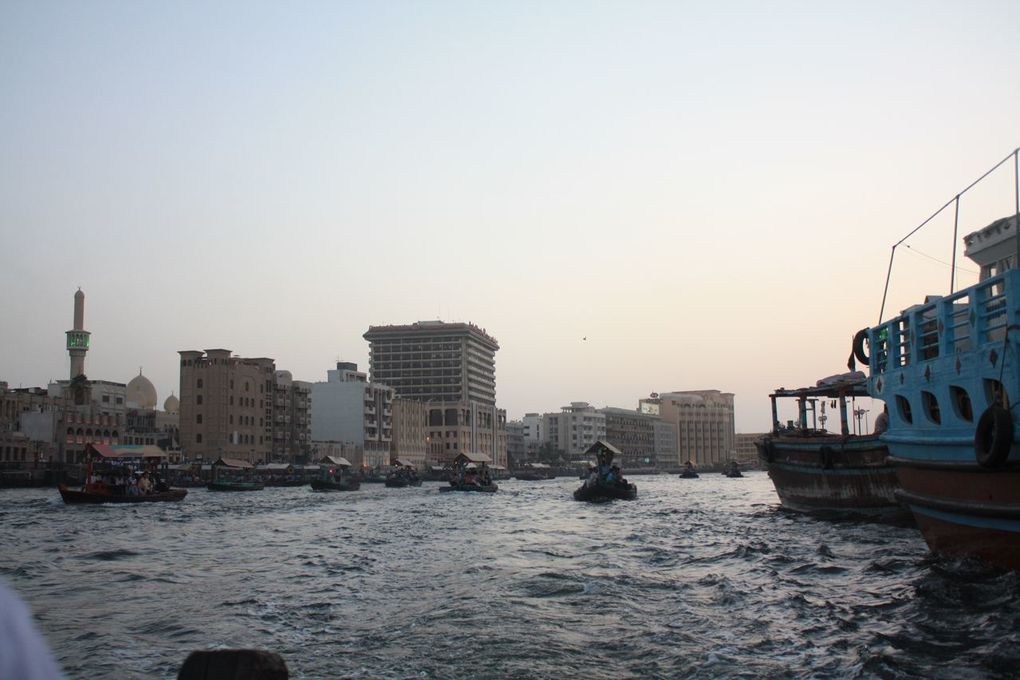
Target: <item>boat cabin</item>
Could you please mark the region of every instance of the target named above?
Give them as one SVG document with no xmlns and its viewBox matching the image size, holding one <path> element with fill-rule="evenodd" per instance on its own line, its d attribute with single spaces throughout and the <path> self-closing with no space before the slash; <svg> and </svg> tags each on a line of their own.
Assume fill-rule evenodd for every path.
<svg viewBox="0 0 1020 680">
<path fill-rule="evenodd" d="M 855 399 L 869 397 L 866 376 L 862 371 L 853 372 L 832 376 L 818 381 L 815 387 L 792 389 L 780 388 L 770 395 L 772 410 L 773 434 L 795 434 L 799 435 L 828 434 L 825 425 L 829 417 L 826 412 L 826 406 L 838 412 L 841 436 L 867 434 L 861 431 L 859 419 L 862 412 L 856 407 Z M 794 399 L 797 403 L 797 421 L 789 420 L 784 424 L 780 421 L 778 404 L 780 399 Z M 853 416 L 857 417 L 856 427 L 851 426 Z"/>
<path fill-rule="evenodd" d="M 255 466 L 247 461 L 239 459 L 219 457 L 212 465 L 212 482 L 239 481 L 248 481 L 252 480 L 255 474 Z"/>
</svg>

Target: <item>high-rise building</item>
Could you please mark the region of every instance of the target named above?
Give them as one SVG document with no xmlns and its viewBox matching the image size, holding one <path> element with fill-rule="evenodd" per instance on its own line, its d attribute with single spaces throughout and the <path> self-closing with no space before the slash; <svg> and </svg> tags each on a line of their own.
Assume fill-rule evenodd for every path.
<svg viewBox="0 0 1020 680">
<path fill-rule="evenodd" d="M 499 348 L 498 342 L 483 330 L 470 323 L 448 323 L 440 321 L 423 321 L 408 325 L 372 326 L 363 336 L 370 344 L 370 380 L 393 387 L 397 397 L 425 402 L 428 408 L 429 462 L 442 464 L 450 462 L 462 451 L 489 455 L 497 466 L 506 466 L 506 412 L 496 407 L 495 372 L 495 353 Z"/>
<path fill-rule="evenodd" d="M 268 462 L 273 449 L 273 401 L 275 394 L 275 361 L 268 358 L 243 358 L 232 356 L 228 349 L 210 349 L 203 351 L 180 351 L 180 432 L 182 452 L 187 459 L 215 460 L 220 457 L 237 458 L 251 463 Z"/>
<path fill-rule="evenodd" d="M 632 469 L 636 467 L 653 467 L 657 465 L 656 436 L 656 425 L 659 421 L 658 417 L 635 410 L 609 407 L 598 410 L 605 416 L 605 440 L 620 450 L 622 454 L 621 465 L 626 469 Z"/>
</svg>

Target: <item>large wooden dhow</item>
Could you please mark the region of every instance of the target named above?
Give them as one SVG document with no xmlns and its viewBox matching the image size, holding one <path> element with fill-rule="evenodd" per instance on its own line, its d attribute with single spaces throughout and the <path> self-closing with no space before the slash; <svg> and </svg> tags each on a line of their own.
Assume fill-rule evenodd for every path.
<svg viewBox="0 0 1020 680">
<path fill-rule="evenodd" d="M 1020 272 L 1016 267 L 1020 254 L 1017 230 L 1020 222 L 1020 150 L 1016 150 L 989 172 L 1006 163 L 1014 168 L 1014 213 L 964 237 L 965 255 L 980 266 L 979 283 L 940 297 L 929 297 L 895 317 L 859 333 L 853 346 L 856 356 L 870 365 L 869 392 L 889 404 L 889 430 L 884 436 L 902 488 L 898 496 L 910 508 L 931 550 L 943 554 L 978 557 L 998 566 L 1020 570 L 1020 448 L 1016 436 L 1020 428 Z M 921 226 L 950 206 L 955 206 L 957 217 L 963 190 Z"/>
<path fill-rule="evenodd" d="M 888 453 L 878 434 L 854 433 L 850 425 L 855 399 L 868 397 L 864 373 L 854 372 L 822 380 L 814 387 L 795 389 L 778 389 L 771 395 L 774 430 L 756 443 L 760 459 L 770 475 L 783 508 L 795 511 L 864 516 L 890 520 L 902 520 L 907 515 L 894 496 L 898 485 L 894 469 L 888 459 Z M 783 425 L 779 420 L 779 404 L 784 400 L 796 401 L 798 418 Z M 828 412 L 839 418 L 839 432 L 830 432 L 824 427 L 829 415 L 825 412 L 828 405 Z"/>
</svg>

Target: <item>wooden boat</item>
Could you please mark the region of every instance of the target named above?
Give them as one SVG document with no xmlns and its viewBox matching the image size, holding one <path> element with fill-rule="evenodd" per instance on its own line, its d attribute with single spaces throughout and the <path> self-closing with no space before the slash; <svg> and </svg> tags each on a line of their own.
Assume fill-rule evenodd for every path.
<svg viewBox="0 0 1020 680">
<path fill-rule="evenodd" d="M 488 466 L 491 460 L 487 455 L 473 452 L 461 452 L 454 459 L 451 474 L 450 485 L 446 487 L 440 487 L 440 492 L 446 492 L 457 491 L 490 493 L 498 491 L 498 485 L 492 481 L 491 471 Z"/>
<path fill-rule="evenodd" d="M 730 478 L 741 478 L 744 476 L 736 463 L 732 462 L 731 464 L 724 469 L 722 473 L 725 477 Z"/>
<path fill-rule="evenodd" d="M 907 518 L 905 511 L 895 498 L 898 483 L 885 446 L 877 434 L 852 433 L 850 419 L 856 399 L 868 397 L 864 373 L 857 372 L 823 379 L 814 387 L 788 390 L 778 388 L 772 395 L 773 431 L 755 443 L 760 460 L 768 472 L 784 510 L 851 516 L 858 515 L 894 521 Z M 779 422 L 779 404 L 788 399 L 796 403 L 798 418 L 784 425 Z M 825 406 L 839 421 L 840 433 L 834 433 L 824 429 L 828 417 Z"/>
<path fill-rule="evenodd" d="M 350 474 L 351 463 L 342 457 L 336 457 L 326 456 L 320 460 L 320 477 L 310 481 L 311 490 L 316 492 L 345 491 L 354 491 L 360 488 L 361 480 Z"/>
<path fill-rule="evenodd" d="M 574 491 L 573 496 L 576 501 L 599 502 L 613 500 L 634 500 L 637 496 L 637 490 L 636 485 L 627 482 L 623 477 L 619 468 L 613 465 L 614 457 L 622 455 L 619 449 L 604 441 L 598 440 L 586 450 L 586 454 L 596 457 L 596 465 L 593 471 L 581 487 Z"/>
<path fill-rule="evenodd" d="M 574 491 L 573 496 L 575 500 L 580 501 L 594 502 L 614 500 L 634 500 L 637 496 L 637 492 L 636 485 L 631 483 L 619 484 L 600 484 L 596 483 L 583 485 Z"/>
<path fill-rule="evenodd" d="M 142 503 L 182 501 L 188 493 L 187 489 L 169 488 L 158 479 L 157 463 L 166 456 L 157 446 L 124 446 L 89 444 L 86 449 L 85 481 L 80 489 L 74 489 L 63 483 L 58 487 L 62 500 L 67 504 Z M 150 472 L 156 479 L 150 491 L 147 487 Z"/>
<path fill-rule="evenodd" d="M 98 492 L 86 485 L 86 489 L 76 490 L 68 488 L 66 484 L 60 484 L 59 489 L 61 497 L 66 504 L 132 503 L 169 502 L 182 501 L 188 493 L 187 489 L 180 489 L 176 488 L 148 494 L 131 495 L 106 492 Z"/>
<path fill-rule="evenodd" d="M 259 491 L 263 489 L 265 485 L 262 481 L 254 477 L 255 467 L 245 460 L 225 458 L 220 457 L 212 466 L 212 480 L 205 486 L 209 491 L 228 492 L 236 492 Z"/>
<path fill-rule="evenodd" d="M 888 449 L 901 487 L 897 497 L 909 507 L 932 552 L 980 558 L 993 565 L 1020 570 L 1020 410 L 1016 407 L 1020 396 L 1020 270 L 1016 266 L 1020 252 L 1017 230 L 1020 225 L 1020 204 L 1016 212 L 964 237 L 965 255 L 981 267 L 977 283 L 941 297 L 929 297 L 892 318 L 856 334 L 853 347 L 854 358 L 870 365 L 868 392 L 888 405 L 888 429 L 882 438 Z M 1004 164 L 1020 167 L 1020 148 L 986 173 L 982 179 Z M 952 204 L 959 213 L 960 193 L 914 232 Z M 1011 187 L 1009 201 L 1017 199 Z"/>
<path fill-rule="evenodd" d="M 397 467 L 387 475 L 385 481 L 385 486 L 391 488 L 405 488 L 410 486 L 421 487 L 422 481 L 414 465 L 402 461 L 398 459 L 392 463 Z"/>
<path fill-rule="evenodd" d="M 679 475 L 680 478 L 690 479 L 699 478 L 699 474 L 696 470 L 691 462 L 688 462 L 682 471 Z"/>
<path fill-rule="evenodd" d="M 450 492 L 455 491 L 492 493 L 498 491 L 498 485 L 494 483 L 484 485 L 474 484 L 452 484 L 449 486 L 439 488 L 439 492 Z"/>
</svg>

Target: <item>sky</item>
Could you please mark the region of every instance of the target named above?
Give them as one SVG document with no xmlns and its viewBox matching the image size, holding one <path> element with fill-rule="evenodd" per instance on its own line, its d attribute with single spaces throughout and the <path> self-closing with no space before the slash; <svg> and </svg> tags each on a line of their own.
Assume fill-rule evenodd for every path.
<svg viewBox="0 0 1020 680">
<path fill-rule="evenodd" d="M 432 319 L 473 322 L 497 339 L 497 401 L 511 419 L 577 402 L 632 408 L 649 393 L 712 388 L 735 394 L 737 432 L 765 432 L 771 419 L 768 393 L 845 371 L 853 333 L 877 322 L 893 244 L 1020 144 L 1020 82 L 1014 45 L 1020 13 L 1016 2 L 528 2 L 0 2 L 0 378 L 14 387 L 42 386 L 70 372 L 64 342 L 78 286 L 86 293 L 85 327 L 93 333 L 85 370 L 90 378 L 128 382 L 142 367 L 162 399 L 179 388 L 178 350 L 226 348 L 241 356 L 269 356 L 300 380 L 323 380 L 338 358 L 368 368 L 367 327 Z M 885 317 L 949 287 L 954 225 L 951 210 L 897 250 Z M 959 237 L 1015 210 L 1011 162 L 961 201 Z M 976 281 L 976 267 L 962 260 L 956 287 Z"/>
</svg>

